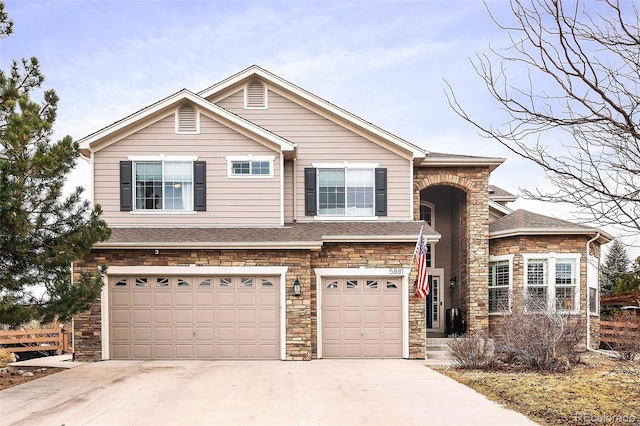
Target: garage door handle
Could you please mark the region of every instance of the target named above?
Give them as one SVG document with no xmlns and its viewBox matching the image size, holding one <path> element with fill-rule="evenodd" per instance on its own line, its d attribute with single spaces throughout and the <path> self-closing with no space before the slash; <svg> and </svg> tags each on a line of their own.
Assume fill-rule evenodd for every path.
<svg viewBox="0 0 640 426">
<path fill-rule="evenodd" d="M 195 338 L 196 334 L 196 331 L 193 331 L 193 335 Z"/>
<path fill-rule="evenodd" d="M 361 330 L 361 336 L 365 335 L 364 334 L 364 330 L 362 328 Z"/>
</svg>

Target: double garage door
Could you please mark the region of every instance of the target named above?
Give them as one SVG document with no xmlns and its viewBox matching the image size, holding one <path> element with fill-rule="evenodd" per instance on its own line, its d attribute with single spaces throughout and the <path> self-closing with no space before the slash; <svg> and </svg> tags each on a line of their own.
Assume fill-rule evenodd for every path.
<svg viewBox="0 0 640 426">
<path fill-rule="evenodd" d="M 161 276 L 138 275 L 134 276 L 109 276 L 109 339 L 110 359 L 279 359 L 279 276 Z"/>
</svg>

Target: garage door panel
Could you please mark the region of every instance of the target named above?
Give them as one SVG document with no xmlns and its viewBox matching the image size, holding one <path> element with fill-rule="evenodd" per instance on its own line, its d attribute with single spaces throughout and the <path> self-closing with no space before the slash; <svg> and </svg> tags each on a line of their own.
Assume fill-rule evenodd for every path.
<svg viewBox="0 0 640 426">
<path fill-rule="evenodd" d="M 236 331 L 235 326 L 231 326 L 233 327 L 218 327 L 217 330 L 217 335 L 218 339 L 216 339 L 220 342 L 232 342 L 236 340 Z"/>
<path fill-rule="evenodd" d="M 158 309 L 154 310 L 154 319 L 156 324 L 171 324 L 172 322 L 172 311 L 168 309 Z"/>
<path fill-rule="evenodd" d="M 359 310 L 352 310 L 350 311 L 346 310 L 341 315 L 342 319 L 342 323 L 346 325 L 361 324 L 362 322 L 362 312 Z"/>
<path fill-rule="evenodd" d="M 383 320 L 385 324 L 400 324 L 402 319 L 401 312 L 398 310 L 385 310 L 382 312 L 383 318 Z"/>
<path fill-rule="evenodd" d="M 211 291 L 207 293 L 197 293 L 196 296 L 196 301 L 195 305 L 198 307 L 213 307 L 214 305 L 214 295 Z"/>
<path fill-rule="evenodd" d="M 191 345 L 186 345 L 176 344 L 175 347 L 175 355 L 176 359 L 190 359 L 194 358 L 193 350 L 193 346 Z"/>
<path fill-rule="evenodd" d="M 214 313 L 213 309 L 207 309 L 199 308 L 196 312 L 196 323 L 199 324 L 213 324 L 214 322 Z"/>
<path fill-rule="evenodd" d="M 368 325 L 372 324 L 376 325 L 380 325 L 384 323 L 382 316 L 382 314 L 380 311 L 372 310 L 367 310 L 362 312 L 362 322 L 364 325 Z"/>
<path fill-rule="evenodd" d="M 255 344 L 247 345 L 239 344 L 237 353 L 238 359 L 256 359 L 257 357 L 256 345 Z"/>
<path fill-rule="evenodd" d="M 151 277 L 110 277 L 109 298 L 110 316 L 110 357 L 116 359 L 254 359 L 259 358 L 278 359 L 280 348 L 280 300 L 278 279 L 274 277 L 209 277 L 159 275 Z"/>
<path fill-rule="evenodd" d="M 378 308 L 381 306 L 382 296 L 381 294 L 366 294 L 366 292 L 363 296 L 363 300 L 362 305 L 365 308 Z"/>
<path fill-rule="evenodd" d="M 193 329 L 190 327 L 176 327 L 175 330 L 175 340 L 178 341 L 187 341 L 191 342 L 193 339 Z"/>
<path fill-rule="evenodd" d="M 255 307 L 257 304 L 257 299 L 256 294 L 257 293 L 254 292 L 250 293 L 238 293 L 237 296 L 238 306 L 241 307 Z"/>
<path fill-rule="evenodd" d="M 198 327 L 197 329 L 196 327 L 196 332 L 197 340 L 200 345 L 201 342 L 208 341 L 214 341 L 214 328 L 212 327 Z"/>
<path fill-rule="evenodd" d="M 132 301 L 132 306 L 137 307 L 147 307 L 151 306 L 151 293 L 145 292 L 135 292 L 134 290 Z"/>
<path fill-rule="evenodd" d="M 261 342 L 261 345 L 266 345 L 268 344 L 263 342 L 273 341 L 274 337 L 278 334 L 278 329 L 277 325 L 269 327 L 270 326 L 262 326 L 258 328 L 258 334 L 259 342 Z"/>
<path fill-rule="evenodd" d="M 207 345 L 199 344 L 196 348 L 196 358 L 199 359 L 214 359 L 215 357 L 215 346 L 211 344 L 212 345 Z"/>
<path fill-rule="evenodd" d="M 172 297 L 171 293 L 165 292 L 157 292 L 155 293 L 154 294 L 154 306 L 158 307 L 161 306 L 169 306 L 169 308 L 172 304 Z"/>
<path fill-rule="evenodd" d="M 126 327 L 116 327 L 114 326 L 111 331 L 111 336 L 114 342 L 128 342 L 131 338 L 130 332 L 130 328 L 128 326 Z"/>
<path fill-rule="evenodd" d="M 175 306 L 192 306 L 193 304 L 193 293 L 177 292 L 175 293 L 174 294 L 174 298 Z"/>
<path fill-rule="evenodd" d="M 362 303 L 362 297 L 361 293 L 354 293 L 352 290 L 351 292 L 344 294 L 343 295 L 342 306 L 345 308 L 349 308 L 360 307 Z"/>
<path fill-rule="evenodd" d="M 150 342 L 151 340 L 151 327 L 136 327 L 135 329 L 134 327 L 133 337 L 134 341 L 139 342 Z"/>
<path fill-rule="evenodd" d="M 217 355 L 217 359 L 236 359 L 236 345 L 234 344 L 218 344 L 216 347 Z"/>
<path fill-rule="evenodd" d="M 137 344 L 137 343 L 133 345 L 133 357 L 137 359 L 146 358 L 151 358 L 151 344 Z"/>
<path fill-rule="evenodd" d="M 278 358 L 278 348 L 277 344 L 267 345 L 269 344 L 260 344 L 257 348 L 258 351 L 257 358 L 262 359 L 273 359 Z"/>
<path fill-rule="evenodd" d="M 255 310 L 254 310 L 241 309 L 237 311 L 237 320 L 238 324 L 256 324 L 257 315 Z"/>
<path fill-rule="evenodd" d="M 175 309 L 174 311 L 175 317 L 175 321 L 173 321 L 177 324 L 192 324 L 193 322 L 193 311 L 190 309 Z"/>
<path fill-rule="evenodd" d="M 373 341 L 380 342 L 383 338 L 383 332 L 379 327 L 377 328 L 364 328 L 363 334 L 362 337 L 365 342 L 368 341 Z"/>
<path fill-rule="evenodd" d="M 234 307 L 236 302 L 235 303 L 236 297 L 235 299 L 236 294 L 235 293 L 227 292 L 222 292 L 218 293 L 218 306 L 223 307 Z"/>
<path fill-rule="evenodd" d="M 278 314 L 278 310 L 274 309 L 261 309 L 258 313 L 258 317 L 260 325 L 263 326 L 266 324 L 275 324 L 278 322 L 279 318 Z"/>
<path fill-rule="evenodd" d="M 235 324 L 236 320 L 235 321 L 236 315 L 236 311 L 232 309 L 218 309 L 216 312 L 216 323 L 221 324 Z"/>
<path fill-rule="evenodd" d="M 156 326 L 155 328 L 154 326 L 154 341 L 159 342 L 169 342 L 173 340 L 173 336 L 172 329 L 171 327 L 160 327 Z"/>
<path fill-rule="evenodd" d="M 129 307 L 130 305 L 130 294 L 128 293 L 115 293 L 115 291 L 112 297 L 112 306 L 113 308 L 122 307 Z"/>
<path fill-rule="evenodd" d="M 133 311 L 133 321 L 131 321 L 135 324 L 149 324 L 151 321 L 151 310 L 149 309 L 136 309 L 134 310 Z"/>
<path fill-rule="evenodd" d="M 131 358 L 130 349 L 130 348 L 129 344 L 122 344 L 124 345 L 117 344 L 113 344 L 111 348 L 112 352 L 112 356 L 117 359 L 127 359 Z"/>
<path fill-rule="evenodd" d="M 156 359 L 173 359 L 173 353 L 172 348 L 174 347 L 170 344 L 158 344 L 154 345 L 154 351 L 153 358 Z"/>
<path fill-rule="evenodd" d="M 359 341 L 361 336 L 361 331 L 362 331 L 360 327 L 344 327 L 342 330 L 342 336 L 341 336 L 344 341 L 354 340 Z"/>
<path fill-rule="evenodd" d="M 113 309 L 111 312 L 110 318 L 113 324 L 129 324 L 130 322 L 130 310 Z"/>
<path fill-rule="evenodd" d="M 338 327 L 324 327 L 323 330 L 323 340 L 326 342 L 336 341 L 340 341 L 341 338 L 342 328 Z"/>
<path fill-rule="evenodd" d="M 277 306 L 278 304 L 279 298 L 279 294 L 276 292 L 273 292 L 269 293 L 261 293 L 257 295 L 258 299 L 258 306 Z"/>
<path fill-rule="evenodd" d="M 362 354 L 363 358 L 380 358 L 382 353 L 381 348 L 381 344 L 379 343 L 364 343 L 362 346 Z"/>
</svg>

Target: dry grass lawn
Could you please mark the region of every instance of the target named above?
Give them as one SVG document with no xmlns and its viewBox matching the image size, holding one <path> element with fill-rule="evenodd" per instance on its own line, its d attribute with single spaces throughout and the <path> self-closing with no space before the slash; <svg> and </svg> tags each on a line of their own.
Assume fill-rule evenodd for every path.
<svg viewBox="0 0 640 426">
<path fill-rule="evenodd" d="M 437 369 L 438 371 L 474 389 L 488 398 L 523 414 L 542 425 L 583 425 L 587 424 L 636 425 L 640 424 L 640 362 L 631 365 L 602 355 L 589 353 L 582 356 L 580 364 L 567 373 L 545 373 L 526 371 L 487 371 L 455 369 L 451 367 Z"/>
</svg>

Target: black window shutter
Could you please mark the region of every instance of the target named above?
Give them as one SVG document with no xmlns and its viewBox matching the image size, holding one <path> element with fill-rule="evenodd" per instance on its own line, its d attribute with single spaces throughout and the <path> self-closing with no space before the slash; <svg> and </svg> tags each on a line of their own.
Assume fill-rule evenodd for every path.
<svg viewBox="0 0 640 426">
<path fill-rule="evenodd" d="M 120 161 L 120 211 L 133 211 L 132 200 L 132 161 Z"/>
<path fill-rule="evenodd" d="M 375 211 L 377 216 L 387 216 L 387 168 L 375 168 Z"/>
<path fill-rule="evenodd" d="M 194 211 L 206 211 L 206 161 L 194 161 Z"/>
<path fill-rule="evenodd" d="M 316 197 L 316 168 L 304 168 L 305 184 L 305 216 L 313 216 L 317 214 Z"/>
</svg>

